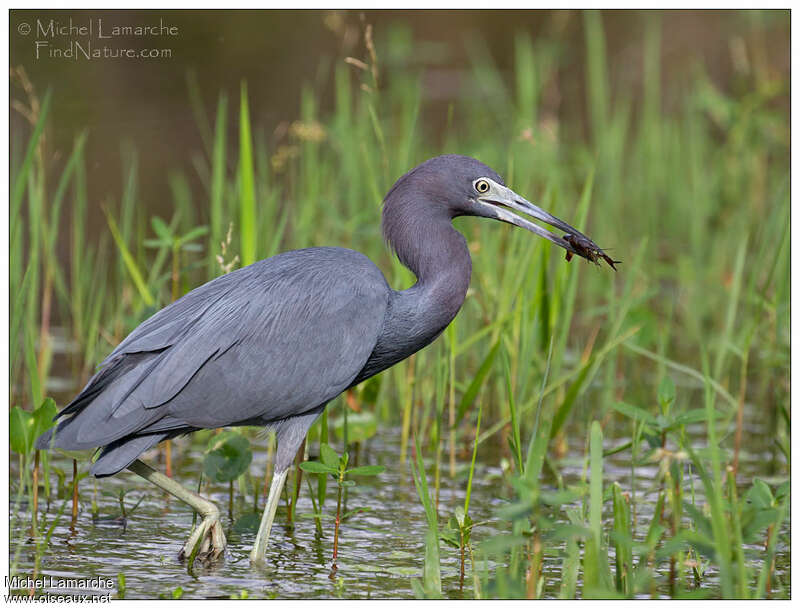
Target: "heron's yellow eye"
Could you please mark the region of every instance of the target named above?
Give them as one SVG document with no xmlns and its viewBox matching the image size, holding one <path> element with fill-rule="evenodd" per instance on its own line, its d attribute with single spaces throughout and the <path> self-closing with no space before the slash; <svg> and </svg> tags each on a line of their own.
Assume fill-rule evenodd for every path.
<svg viewBox="0 0 800 609">
<path fill-rule="evenodd" d="M 489 183 L 485 180 L 481 179 L 476 182 L 474 186 L 478 193 L 486 193 L 489 189 L 490 188 Z"/>
</svg>

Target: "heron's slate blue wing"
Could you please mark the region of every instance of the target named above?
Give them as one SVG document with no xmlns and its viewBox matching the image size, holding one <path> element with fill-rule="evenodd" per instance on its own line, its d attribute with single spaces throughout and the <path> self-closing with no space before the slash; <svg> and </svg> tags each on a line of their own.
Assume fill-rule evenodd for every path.
<svg viewBox="0 0 800 609">
<path fill-rule="evenodd" d="M 103 367 L 61 415 L 72 415 L 59 424 L 54 445 L 71 449 L 101 447 L 126 437 L 188 429 L 241 424 L 264 424 L 295 416 L 324 404 L 349 386 L 369 358 L 382 327 L 390 290 L 381 272 L 361 253 L 340 248 L 314 248 L 289 252 L 258 262 L 199 287 L 141 324 L 104 360 Z M 39 445 L 47 445 L 50 436 L 41 438 Z"/>
</svg>

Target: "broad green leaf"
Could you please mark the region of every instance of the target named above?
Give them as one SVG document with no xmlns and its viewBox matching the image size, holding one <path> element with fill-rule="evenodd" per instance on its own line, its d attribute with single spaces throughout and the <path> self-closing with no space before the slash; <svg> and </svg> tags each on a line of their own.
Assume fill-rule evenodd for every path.
<svg viewBox="0 0 800 609">
<path fill-rule="evenodd" d="M 209 230 L 207 226 L 204 225 L 193 228 L 179 238 L 179 242 L 182 244 L 191 241 L 207 234 Z"/>
<path fill-rule="evenodd" d="M 209 442 L 204 460 L 204 471 L 209 478 L 218 482 L 229 482 L 236 479 L 246 471 L 252 460 L 252 454 L 249 441 L 236 431 L 225 431 L 212 437 Z"/>
<path fill-rule="evenodd" d="M 300 463 L 300 469 L 309 473 L 320 474 L 329 474 L 336 475 L 338 472 L 338 468 L 330 467 L 320 462 L 316 461 L 308 461 Z"/>
<path fill-rule="evenodd" d="M 780 503 L 787 497 L 789 496 L 790 486 L 790 481 L 786 480 L 788 481 L 782 483 L 776 490 L 775 495 L 775 500 Z"/>
<path fill-rule="evenodd" d="M 627 417 L 636 420 L 642 421 L 652 426 L 657 426 L 657 418 L 653 415 L 640 407 L 621 402 L 611 403 L 612 408 Z"/>
<path fill-rule="evenodd" d="M 454 512 L 455 518 L 459 526 L 463 528 L 465 521 L 465 515 L 464 508 L 460 505 L 455 508 Z"/>
<path fill-rule="evenodd" d="M 675 417 L 673 421 L 669 424 L 669 428 L 706 421 L 707 413 L 705 409 L 692 409 Z M 716 419 L 725 418 L 724 414 L 720 412 L 716 412 L 715 417 Z"/>
<path fill-rule="evenodd" d="M 33 413 L 34 422 L 33 435 L 32 439 L 33 443 L 44 432 L 55 426 L 54 418 L 58 410 L 54 399 L 47 397 L 42 403 Z"/>
<path fill-rule="evenodd" d="M 665 376 L 660 383 L 658 390 L 658 400 L 665 413 L 674 401 L 676 396 L 676 389 L 673 381 L 670 376 Z"/>
<path fill-rule="evenodd" d="M 151 219 L 151 225 L 154 231 L 159 238 L 159 240 L 170 244 L 174 238 L 168 225 L 158 216 L 153 216 Z"/>
<path fill-rule="evenodd" d="M 385 466 L 375 465 L 367 465 L 349 469 L 345 472 L 349 475 L 358 475 L 371 476 L 376 475 L 381 473 L 385 470 Z"/>
<path fill-rule="evenodd" d="M 17 406 L 10 409 L 9 432 L 9 441 L 12 450 L 19 454 L 28 454 L 32 446 L 31 442 L 34 423 L 33 414 Z"/>
<path fill-rule="evenodd" d="M 453 548 L 460 548 L 460 534 L 458 530 L 453 524 L 453 518 L 446 528 L 442 529 L 439 534 L 440 539 Z"/>
<path fill-rule="evenodd" d="M 766 509 L 772 507 L 774 500 L 770 488 L 762 479 L 755 478 L 751 487 L 745 494 L 745 500 L 755 508 L 760 509 Z"/>
<path fill-rule="evenodd" d="M 772 508 L 759 510 L 749 518 L 743 527 L 742 536 L 745 543 L 753 543 L 761 539 L 762 532 L 768 527 L 777 523 L 780 515 L 780 510 Z"/>
<path fill-rule="evenodd" d="M 340 458 L 337 452 L 325 443 L 320 444 L 320 460 L 328 467 L 338 471 Z"/>
</svg>

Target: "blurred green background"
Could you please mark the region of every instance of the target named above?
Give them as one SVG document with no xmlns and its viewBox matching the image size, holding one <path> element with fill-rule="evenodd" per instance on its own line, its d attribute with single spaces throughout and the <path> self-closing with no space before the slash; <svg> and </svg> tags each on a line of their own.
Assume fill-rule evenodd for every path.
<svg viewBox="0 0 800 609">
<path fill-rule="evenodd" d="M 122 190 L 120 142 L 132 141 L 139 150 L 140 203 L 158 211 L 168 189 L 165 168 L 185 170 L 191 180 L 191 152 L 202 148 L 201 136 L 187 95 L 187 78 L 191 73 L 207 110 L 213 109 L 219 91 L 237 92 L 241 79 L 247 80 L 252 100 L 252 122 L 273 145 L 281 140 L 280 124 L 298 119 L 302 87 L 310 86 L 321 113 L 333 110 L 335 99 L 333 71 L 346 56 L 365 57 L 359 12 L 292 11 L 21 11 L 11 12 L 11 67 L 23 66 L 40 95 L 50 86 L 55 94 L 50 129 L 52 152 L 70 148 L 75 132 L 88 128 L 87 163 L 94 176 L 87 185 L 91 204 Z M 542 83 L 538 119 L 556 129 L 559 138 L 588 138 L 591 133 L 587 92 L 586 40 L 580 11 L 364 11 L 366 21 L 373 24 L 380 58 L 382 87 L 411 70 L 419 77 L 423 105 L 419 125 L 420 131 L 442 138 L 449 104 L 468 98 L 490 101 L 514 90 L 514 37 L 525 32 L 555 55 L 547 83 Z M 702 68 L 712 83 L 726 93 L 741 96 L 757 79 L 789 82 L 789 12 L 697 11 L 667 11 L 659 13 L 658 105 L 671 116 L 680 109 L 695 70 Z M 36 60 L 35 31 L 25 37 L 17 32 L 21 22 L 35 26 L 36 21 L 81 25 L 104 18 L 106 26 L 166 23 L 178 27 L 177 37 L 122 39 L 121 47 L 171 49 L 171 59 L 90 61 L 47 58 L 45 46 Z M 630 102 L 634 113 L 643 110 L 645 71 L 642 49 L 647 29 L 647 11 L 605 11 L 603 21 L 611 103 Z M 473 66 L 484 59 L 491 62 L 505 91 L 490 91 L 494 82 L 475 81 Z M 788 120 L 788 89 L 784 89 L 770 102 Z M 11 111 L 12 132 L 20 136 L 27 129 L 23 118 Z M 485 137 L 507 137 L 513 125 L 506 131 L 487 133 Z M 67 38 L 50 42 L 53 47 L 66 47 Z M 20 96 L 19 88 L 12 87 L 12 99 Z"/>
</svg>

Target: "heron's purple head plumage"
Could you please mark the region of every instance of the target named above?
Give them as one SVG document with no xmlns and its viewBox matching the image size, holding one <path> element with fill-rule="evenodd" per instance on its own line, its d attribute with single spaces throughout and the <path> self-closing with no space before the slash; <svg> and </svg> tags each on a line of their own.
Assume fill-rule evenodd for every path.
<svg viewBox="0 0 800 609">
<path fill-rule="evenodd" d="M 530 202 L 507 187 L 498 173 L 483 163 L 473 158 L 459 155 L 442 155 L 426 161 L 399 178 L 384 198 L 382 225 L 384 237 L 403 264 L 416 271 L 418 267 L 421 253 L 431 247 L 431 240 L 438 234 L 433 228 L 458 216 L 475 216 L 495 219 L 524 228 L 567 250 L 569 257 L 577 255 L 593 262 L 604 259 L 613 267 L 613 261 L 593 241 L 576 229 Z M 552 233 L 522 217 L 516 211 L 555 227 L 564 232 L 567 238 L 563 238 Z"/>
<path fill-rule="evenodd" d="M 384 230 L 391 231 L 394 209 L 423 202 L 429 207 L 444 211 L 452 217 L 460 215 L 469 215 L 471 208 L 469 204 L 477 193 L 474 188 L 475 181 L 481 178 L 489 178 L 504 186 L 502 178 L 492 169 L 483 163 L 473 158 L 460 155 L 441 155 L 428 160 L 408 172 L 398 179 L 384 198 Z"/>
</svg>

